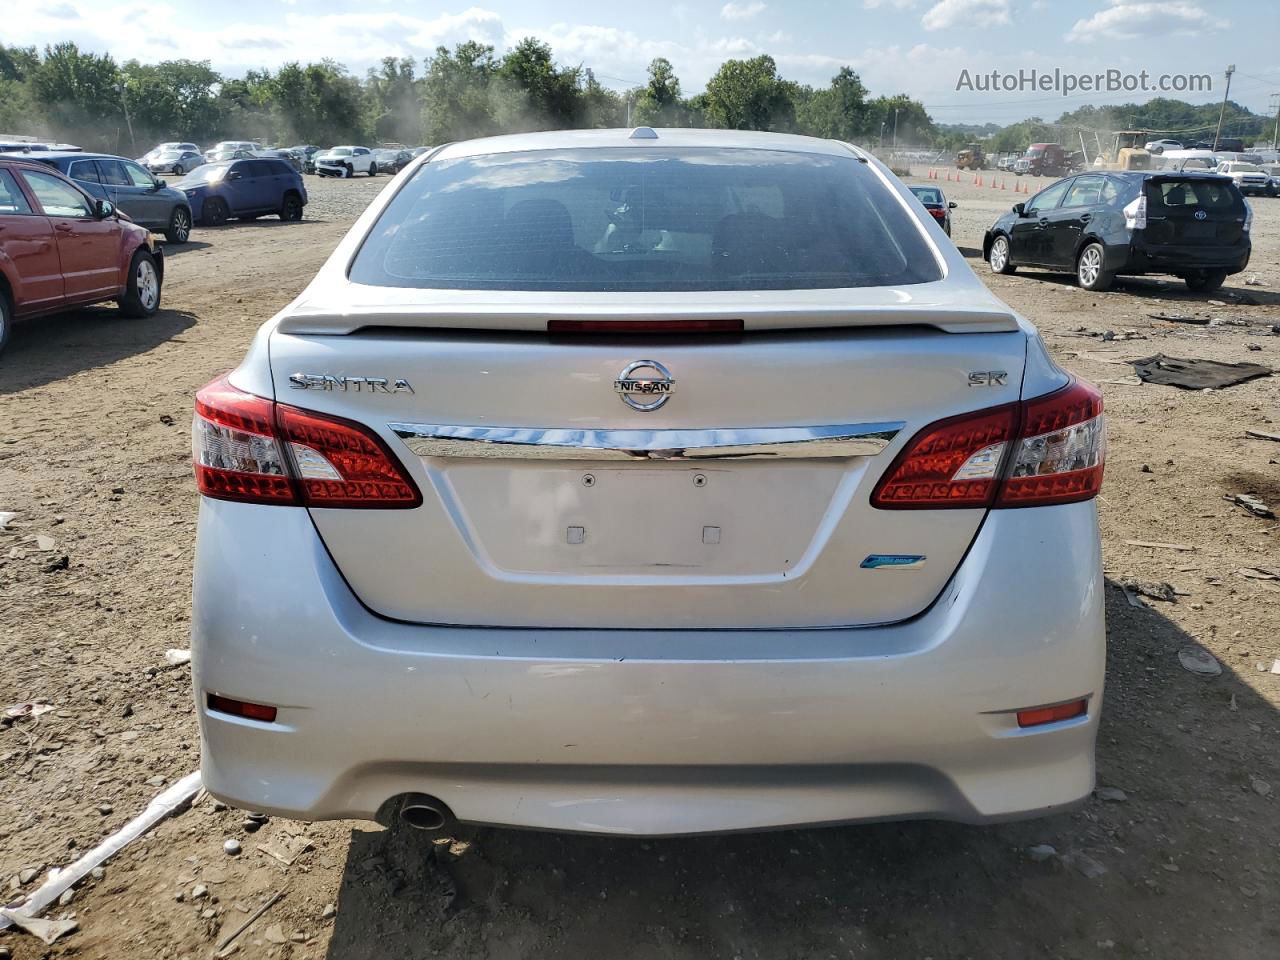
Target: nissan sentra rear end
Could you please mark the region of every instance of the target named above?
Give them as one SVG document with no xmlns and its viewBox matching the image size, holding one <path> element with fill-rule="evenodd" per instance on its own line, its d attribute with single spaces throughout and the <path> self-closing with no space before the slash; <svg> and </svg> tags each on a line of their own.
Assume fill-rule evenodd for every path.
<svg viewBox="0 0 1280 960">
<path fill-rule="evenodd" d="M 846 144 L 784 135 L 644 129 L 511 136 L 439 148 L 413 164 L 369 207 L 304 294 L 262 329 L 243 364 L 199 393 L 192 436 L 201 502 L 193 626 L 194 676 L 207 789 L 233 804 L 303 818 L 393 818 L 432 828 L 451 821 L 637 835 L 693 833 L 919 816 L 979 822 L 1052 812 L 1088 796 L 1103 685 L 1102 577 L 1094 498 L 1101 483 L 1105 443 L 1100 394 L 1053 366 L 1031 326 L 990 295 L 903 186 L 876 159 Z"/>
</svg>

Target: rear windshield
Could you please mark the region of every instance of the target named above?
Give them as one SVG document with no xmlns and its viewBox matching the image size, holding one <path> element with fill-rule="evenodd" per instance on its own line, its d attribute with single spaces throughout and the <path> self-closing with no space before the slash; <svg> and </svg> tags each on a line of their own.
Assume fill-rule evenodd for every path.
<svg viewBox="0 0 1280 960">
<path fill-rule="evenodd" d="M 423 166 L 384 210 L 351 267 L 350 279 L 365 284 L 427 288 L 591 291 L 668 291 L 806 289 L 911 284 L 940 279 L 940 268 L 917 223 L 865 164 L 855 158 L 764 150 L 631 148 L 525 152 L 440 161 Z"/>
<path fill-rule="evenodd" d="M 1189 178 L 1185 180 L 1170 179 L 1148 180 L 1146 186 L 1148 204 L 1155 209 L 1164 208 L 1178 210 L 1185 208 L 1201 208 L 1209 210 L 1226 211 L 1243 210 L 1243 202 L 1238 191 L 1229 180 Z"/>
</svg>

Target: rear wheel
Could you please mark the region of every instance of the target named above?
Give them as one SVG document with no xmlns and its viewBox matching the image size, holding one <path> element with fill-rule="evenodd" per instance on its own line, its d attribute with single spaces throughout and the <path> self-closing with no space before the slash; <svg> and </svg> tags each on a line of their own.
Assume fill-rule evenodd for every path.
<svg viewBox="0 0 1280 960">
<path fill-rule="evenodd" d="M 992 242 L 988 257 L 988 261 L 992 271 L 1001 274 L 1013 274 L 1017 268 L 1011 264 L 1008 238 L 999 234 Z"/>
<path fill-rule="evenodd" d="M 174 176 L 182 177 L 186 175 L 187 171 L 181 164 L 176 164 L 173 169 Z"/>
<path fill-rule="evenodd" d="M 204 204 L 203 215 L 204 222 L 210 226 L 220 226 L 225 224 L 229 216 L 229 210 L 224 200 L 215 197 L 210 199 Z"/>
<path fill-rule="evenodd" d="M 303 206 L 300 198 L 296 193 L 290 192 L 284 198 L 281 209 L 279 213 L 279 218 L 283 221 L 301 221 L 303 214 Z"/>
<path fill-rule="evenodd" d="M 119 306 L 124 315 L 131 318 L 142 318 L 154 315 L 159 307 L 161 295 L 161 278 L 155 259 L 148 250 L 138 250 L 132 259 L 125 296 L 118 301 Z"/>
<path fill-rule="evenodd" d="M 1184 279 L 1189 290 L 1193 292 L 1211 292 L 1220 288 L 1226 279 L 1227 274 L 1226 270 L 1199 270 L 1188 273 Z"/>
<path fill-rule="evenodd" d="M 1104 249 L 1100 243 L 1090 243 L 1082 249 L 1077 259 L 1076 272 L 1079 286 L 1083 289 L 1095 292 L 1103 292 L 1110 288 L 1114 279 L 1114 273 L 1104 270 Z"/>
<path fill-rule="evenodd" d="M 378 167 L 376 163 L 371 163 L 368 173 L 369 177 L 374 177 L 378 175 L 379 171 Z"/>
<path fill-rule="evenodd" d="M 191 228 L 191 216 L 186 207 L 176 207 L 172 213 L 169 225 L 165 232 L 166 241 L 179 245 L 188 241 Z"/>
</svg>

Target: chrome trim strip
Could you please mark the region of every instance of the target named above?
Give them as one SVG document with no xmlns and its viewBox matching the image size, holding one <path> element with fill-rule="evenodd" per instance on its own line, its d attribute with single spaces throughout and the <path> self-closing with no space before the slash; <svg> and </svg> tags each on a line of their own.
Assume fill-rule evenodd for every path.
<svg viewBox="0 0 1280 960">
<path fill-rule="evenodd" d="M 845 458 L 880 454 L 906 424 L 899 422 L 878 423 L 769 428 L 669 430 L 583 430 L 393 423 L 387 425 L 414 453 L 424 457 L 477 457 L 518 459 L 614 461 L 661 460 Z"/>
</svg>

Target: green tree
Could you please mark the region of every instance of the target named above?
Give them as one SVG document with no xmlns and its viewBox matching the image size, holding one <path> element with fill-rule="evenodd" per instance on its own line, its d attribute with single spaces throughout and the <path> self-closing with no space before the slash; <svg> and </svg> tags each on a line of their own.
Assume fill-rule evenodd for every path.
<svg viewBox="0 0 1280 960">
<path fill-rule="evenodd" d="M 847 141 L 863 138 L 868 128 L 867 90 L 857 73 L 847 66 L 841 68 L 828 88 L 815 91 L 802 88 L 796 99 L 796 122 L 799 130 L 810 135 Z"/>
<path fill-rule="evenodd" d="M 420 83 L 416 77 L 414 60 L 407 58 L 384 57 L 378 69 L 369 70 L 365 86 L 371 113 L 370 125 L 379 141 L 418 144 L 422 137 L 421 95 Z"/>
<path fill-rule="evenodd" d="M 724 128 L 775 131 L 786 131 L 793 128 L 795 119 L 793 87 L 780 77 L 773 57 L 762 55 L 748 60 L 732 60 L 725 62 L 707 84 L 704 111 L 706 120 L 711 126 Z"/>
<path fill-rule="evenodd" d="M 456 46 L 453 52 L 442 46 L 437 48 L 436 55 L 426 61 L 426 73 L 422 86 L 422 115 L 425 142 L 434 144 L 472 137 L 489 135 L 497 131 L 489 95 L 490 84 L 498 69 L 493 47 L 468 40 Z"/>
<path fill-rule="evenodd" d="M 222 81 L 222 76 L 212 69 L 208 61 L 174 60 L 146 66 L 133 59 L 121 67 L 122 80 L 135 131 L 140 139 L 182 139 L 203 142 L 216 137 L 223 123 L 223 106 L 216 91 Z"/>
<path fill-rule="evenodd" d="M 590 69 L 583 69 L 582 74 L 581 97 L 581 125 L 590 128 L 609 128 L 621 126 L 625 121 L 625 105 L 621 96 L 600 84 Z"/>
<path fill-rule="evenodd" d="M 31 74 L 31 94 L 54 135 L 62 137 L 79 136 L 90 129 L 117 139 L 126 125 L 119 88 L 120 74 L 112 57 L 81 52 L 75 43 L 65 42 L 46 47 L 40 64 Z"/>
<path fill-rule="evenodd" d="M 932 143 L 937 135 L 936 127 L 923 105 L 904 94 L 899 94 L 889 97 L 882 96 L 870 101 L 867 111 L 867 124 L 863 134 L 864 138 L 888 145 L 896 139 L 897 145 L 920 145 Z M 894 133 L 896 123 L 896 138 Z"/>
<path fill-rule="evenodd" d="M 663 126 L 680 126 L 687 122 L 688 109 L 681 96 L 681 87 L 672 65 L 666 58 L 658 57 L 651 61 L 648 68 L 649 82 L 635 93 L 632 122 L 638 125 Z"/>
<path fill-rule="evenodd" d="M 553 61 L 551 47 L 535 38 L 525 38 L 503 57 L 493 87 L 493 113 L 500 128 L 507 132 L 547 129 L 564 129 L 579 126 L 583 111 L 579 68 L 559 68 Z"/>
</svg>

